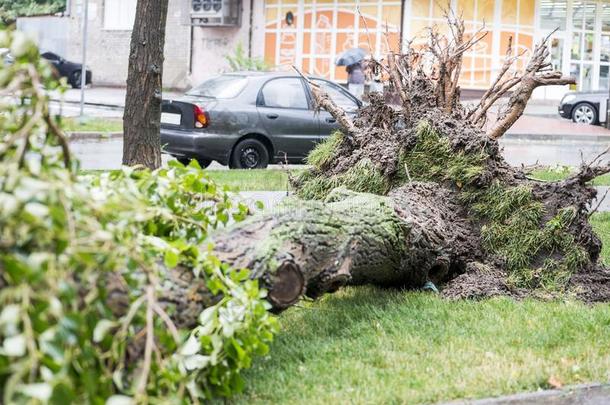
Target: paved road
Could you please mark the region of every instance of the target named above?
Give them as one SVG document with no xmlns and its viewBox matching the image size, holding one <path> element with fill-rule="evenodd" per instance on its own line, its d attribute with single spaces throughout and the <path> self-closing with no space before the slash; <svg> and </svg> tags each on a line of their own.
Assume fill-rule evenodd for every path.
<svg viewBox="0 0 610 405">
<path fill-rule="evenodd" d="M 590 384 L 564 388 L 559 390 L 548 390 L 530 393 L 525 393 L 501 397 L 469 401 L 456 401 L 444 405 L 571 405 L 575 404 L 580 405 L 605 405 L 610 404 L 610 385 Z"/>
</svg>

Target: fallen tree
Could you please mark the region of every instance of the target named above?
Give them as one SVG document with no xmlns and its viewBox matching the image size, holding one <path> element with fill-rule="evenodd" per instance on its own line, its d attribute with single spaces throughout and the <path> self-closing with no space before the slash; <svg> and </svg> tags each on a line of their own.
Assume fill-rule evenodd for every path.
<svg viewBox="0 0 610 405">
<path fill-rule="evenodd" d="M 239 392 L 243 385 L 238 372 L 251 364 L 252 357 L 265 354 L 276 327 L 266 309 L 284 310 L 304 296 L 317 297 L 346 285 L 370 284 L 396 288 L 440 287 L 443 296 L 460 298 L 501 295 L 546 297 L 569 293 L 589 302 L 610 300 L 610 273 L 598 262 L 601 244 L 588 223 L 590 201 L 596 196 L 589 180 L 610 171 L 610 165 L 599 165 L 601 155 L 565 181 L 548 183 L 531 180 L 525 172 L 506 164 L 497 140 L 522 113 L 535 86 L 574 82 L 548 70 L 546 41 L 537 46 L 524 73 L 510 68 L 516 59 L 510 51 L 496 81 L 477 106 L 467 107 L 458 100 L 462 56 L 479 41 L 483 31 L 467 36 L 462 21 L 449 17 L 453 37 L 445 39 L 432 31 L 428 48 L 414 48 L 372 63 L 385 73 L 401 105 L 390 105 L 376 94 L 354 120 L 312 83 L 317 104 L 332 113 L 344 129 L 317 147 L 308 158 L 311 168 L 292 180 L 298 195 L 275 210 L 245 218 L 245 206 L 235 206 L 199 168 L 175 165 L 152 172 L 125 168 L 121 172 L 84 178 L 78 177 L 58 118 L 49 113 L 47 90 L 58 86 L 34 47 L 23 37 L 2 33 L 0 40 L 18 58 L 14 66 L 3 66 L 2 95 L 31 100 L 16 107 L 4 106 L 0 148 L 0 336 L 0 396 L 5 403 L 51 400 L 103 402 L 110 397 L 118 401 L 161 402 L 207 399 Z M 511 90 L 510 99 L 495 123 L 487 123 L 487 111 Z M 240 222 L 224 230 L 230 216 Z"/>
<path fill-rule="evenodd" d="M 277 212 L 259 216 L 213 238 L 219 257 L 233 265 L 252 269 L 278 297 L 270 301 L 280 309 L 295 303 L 302 294 L 315 297 L 344 285 L 368 283 L 383 286 L 419 288 L 430 282 L 442 287 L 442 294 L 449 297 L 480 297 L 498 295 L 550 297 L 568 293 L 588 301 L 610 300 L 610 274 L 598 261 L 602 245 L 587 221 L 596 191 L 588 184 L 594 177 L 610 171 L 610 165 L 600 165 L 601 156 L 581 166 L 580 171 L 565 181 L 550 183 L 530 179 L 524 170 L 507 165 L 497 141 L 523 113 L 535 87 L 574 84 L 574 79 L 550 70 L 547 37 L 535 47 L 523 72 L 514 68 L 515 61 L 527 55 L 514 55 L 511 46 L 495 81 L 476 106 L 465 106 L 459 100 L 462 59 L 485 35 L 483 29 L 467 36 L 463 21 L 447 13 L 451 35 L 448 39 L 431 30 L 426 48 L 410 46 L 404 54 L 391 53 L 383 61 L 371 61 L 375 68 L 384 71 L 400 105 L 389 105 L 383 96 L 372 94 L 369 102 L 353 120 L 313 83 L 309 83 L 318 106 L 330 112 L 344 128 L 316 148 L 307 159 L 312 167 L 292 180 L 298 199 L 286 204 Z M 489 109 L 508 96 L 494 123 L 486 121 Z M 275 276 L 290 269 L 290 283 Z"/>
</svg>

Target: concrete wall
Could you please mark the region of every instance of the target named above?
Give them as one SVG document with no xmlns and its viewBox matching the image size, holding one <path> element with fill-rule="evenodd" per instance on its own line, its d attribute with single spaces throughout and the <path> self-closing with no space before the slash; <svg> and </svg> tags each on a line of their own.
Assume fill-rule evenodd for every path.
<svg viewBox="0 0 610 405">
<path fill-rule="evenodd" d="M 246 54 L 250 50 L 253 56 L 262 58 L 264 51 L 264 0 L 253 0 L 254 7 L 250 13 L 251 0 L 243 0 L 241 27 L 192 27 L 186 24 L 189 18 L 183 15 L 189 0 L 169 0 L 169 9 L 166 32 L 165 59 L 163 84 L 165 88 L 183 89 L 199 83 L 210 76 L 229 69 L 225 56 L 232 53 L 240 42 Z M 88 0 L 89 4 L 87 65 L 93 72 L 93 86 L 117 86 L 124 87 L 126 83 L 131 36 L 131 30 L 108 30 L 104 28 L 104 12 L 105 0 Z M 71 0 L 67 17 L 40 17 L 20 19 L 19 26 L 39 40 L 41 48 L 54 51 L 71 61 L 78 62 L 82 60 L 82 21 L 84 0 Z M 250 17 L 254 23 L 250 32 Z"/>
<path fill-rule="evenodd" d="M 70 29 L 69 22 L 67 18 L 51 16 L 43 16 L 41 17 L 26 17 L 17 19 L 17 29 L 24 32 L 28 33 L 31 38 L 35 39 L 40 49 L 44 52 L 50 51 L 64 57 L 67 53 L 68 43 L 68 38 Z"/>
<path fill-rule="evenodd" d="M 104 29 L 104 0 L 89 0 L 89 16 L 87 65 L 92 69 L 94 85 L 99 86 L 126 86 L 131 35 L 131 30 L 118 31 Z M 163 84 L 165 88 L 183 88 L 188 87 L 188 67 L 190 55 L 190 27 L 184 24 L 182 3 L 186 0 L 170 0 L 166 34 L 164 75 Z M 82 13 L 84 0 L 72 0 L 69 18 L 70 22 L 69 41 L 66 58 L 77 61 L 82 59 Z"/>
<path fill-rule="evenodd" d="M 232 54 L 240 42 L 247 56 L 250 46 L 253 57 L 262 57 L 264 52 L 264 0 L 253 0 L 252 27 L 252 40 L 250 44 L 250 0 L 242 0 L 243 6 L 241 26 L 236 28 L 204 27 L 193 27 L 193 50 L 191 72 L 191 80 L 193 84 L 199 83 L 208 77 L 228 69 L 229 65 L 225 58 L 226 54 Z"/>
</svg>

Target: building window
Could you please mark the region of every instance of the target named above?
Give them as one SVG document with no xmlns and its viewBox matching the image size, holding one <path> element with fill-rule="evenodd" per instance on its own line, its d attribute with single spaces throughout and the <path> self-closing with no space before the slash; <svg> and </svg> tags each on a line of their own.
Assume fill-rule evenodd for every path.
<svg viewBox="0 0 610 405">
<path fill-rule="evenodd" d="M 104 5 L 104 29 L 109 30 L 132 30 L 134 25 L 135 20 L 137 0 L 105 0 Z"/>
<path fill-rule="evenodd" d="M 347 49 L 359 47 L 379 57 L 386 54 L 391 49 L 398 52 L 400 45 L 400 30 L 402 15 L 401 0 L 276 0 L 272 1 L 268 0 L 265 4 L 265 59 L 270 65 L 284 66 L 297 65 L 305 72 L 338 81 L 344 81 L 348 78 L 344 67 L 335 66 L 336 57 Z"/>
</svg>

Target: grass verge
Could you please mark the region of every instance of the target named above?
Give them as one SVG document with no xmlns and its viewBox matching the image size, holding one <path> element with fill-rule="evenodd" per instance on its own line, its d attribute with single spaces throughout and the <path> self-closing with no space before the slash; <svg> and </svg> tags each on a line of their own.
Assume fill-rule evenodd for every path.
<svg viewBox="0 0 610 405">
<path fill-rule="evenodd" d="M 232 190 L 247 191 L 285 191 L 290 188 L 288 182 L 288 173 L 284 170 L 262 169 L 254 170 L 206 170 L 210 177 L 219 184 L 228 187 Z M 291 172 L 296 174 L 299 170 L 296 170 Z"/>
<path fill-rule="evenodd" d="M 573 384 L 610 380 L 610 305 L 587 306 L 570 300 L 549 302 L 529 300 L 519 302 L 505 297 L 481 301 L 449 301 L 427 293 L 386 290 L 369 287 L 353 287 L 289 310 L 280 316 L 282 331 L 272 345 L 269 359 L 260 361 L 246 373 L 246 392 L 236 399 L 236 403 L 426 403 L 493 396 L 550 388 L 551 383 Z M 604 261 L 610 265 L 610 212 L 593 215 L 592 223 L 606 246 L 602 254 Z"/>
<path fill-rule="evenodd" d="M 122 119 L 110 118 L 87 118 L 82 124 L 78 118 L 65 118 L 61 121 L 65 132 L 95 132 L 106 133 L 123 132 L 123 124 Z"/>
<path fill-rule="evenodd" d="M 563 180 L 569 176 L 575 169 L 571 167 L 567 166 L 559 166 L 557 167 L 551 167 L 537 170 L 533 171 L 530 175 L 532 178 L 544 181 L 558 181 Z M 592 183 L 593 185 L 606 186 L 610 186 L 610 173 L 601 176 L 593 180 Z"/>
</svg>

